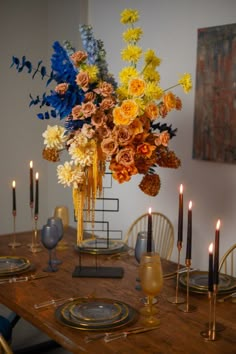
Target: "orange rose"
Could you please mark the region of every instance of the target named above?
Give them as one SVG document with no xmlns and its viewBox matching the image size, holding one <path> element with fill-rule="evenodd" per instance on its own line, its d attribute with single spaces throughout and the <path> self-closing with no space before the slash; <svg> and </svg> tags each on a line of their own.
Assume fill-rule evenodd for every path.
<svg viewBox="0 0 236 354">
<path fill-rule="evenodd" d="M 154 103 L 149 103 L 145 110 L 145 112 L 150 120 L 154 120 L 158 118 L 159 114 L 159 111 L 158 106 Z"/>
<path fill-rule="evenodd" d="M 116 162 L 122 165 L 126 166 L 133 165 L 134 163 L 134 155 L 135 153 L 133 147 L 129 146 L 126 146 L 128 147 L 122 149 L 117 153 L 116 158 Z"/>
<path fill-rule="evenodd" d="M 137 147 L 137 153 L 143 155 L 145 155 L 147 157 L 151 157 L 152 153 L 156 148 L 155 146 L 149 144 L 144 142 L 145 143 L 143 143 Z"/>
<path fill-rule="evenodd" d="M 165 105 L 167 110 L 170 111 L 176 107 L 176 99 L 175 95 L 171 92 L 166 93 L 163 97 L 163 101 Z"/>
<path fill-rule="evenodd" d="M 122 146 L 124 146 L 130 144 L 133 138 L 133 130 L 129 128 L 131 127 L 129 126 L 116 126 L 113 131 L 114 138 L 116 139 L 118 144 Z"/>
<path fill-rule="evenodd" d="M 101 142 L 101 148 L 104 153 L 108 156 L 110 156 L 114 154 L 117 150 L 118 146 L 117 142 L 115 141 L 114 140 L 112 137 L 109 137 L 105 139 Z"/>
<path fill-rule="evenodd" d="M 72 112 L 73 120 L 78 119 L 84 118 L 82 112 L 81 107 L 82 106 L 78 105 L 74 107 L 73 106 Z"/>
<path fill-rule="evenodd" d="M 126 168 L 122 168 L 122 169 L 117 171 L 113 171 L 112 174 L 113 178 L 119 182 L 120 184 L 128 181 L 132 178 L 131 177 L 128 172 Z"/>
<path fill-rule="evenodd" d="M 178 97 L 176 97 L 176 108 L 175 106 L 176 110 L 181 110 L 182 108 L 182 102 L 180 98 Z"/>
<path fill-rule="evenodd" d="M 116 125 L 128 125 L 130 122 L 129 118 L 125 117 L 122 112 L 120 107 L 116 107 L 113 109 L 113 113 L 114 123 Z"/>
<path fill-rule="evenodd" d="M 155 135 L 156 137 L 155 142 L 156 146 L 161 146 L 159 145 L 168 146 L 168 143 L 170 139 L 170 135 L 169 135 L 168 131 L 163 131 L 162 133 Z"/>
<path fill-rule="evenodd" d="M 96 107 L 93 103 L 89 101 L 90 102 L 84 103 L 82 104 L 81 109 L 82 112 L 85 118 L 89 117 L 96 112 Z"/>
<path fill-rule="evenodd" d="M 88 90 L 89 80 L 89 76 L 87 72 L 85 72 L 81 71 L 76 77 L 76 81 L 77 85 L 81 87 L 83 91 L 87 91 Z"/>
<path fill-rule="evenodd" d="M 104 99 L 103 99 L 101 103 L 100 104 L 100 108 L 105 111 L 106 110 L 108 110 L 113 107 L 115 103 L 113 98 L 109 97 Z"/>
<path fill-rule="evenodd" d="M 131 96 L 142 96 L 144 94 L 145 88 L 145 81 L 139 78 L 134 78 L 129 81 L 128 92 Z"/>
<path fill-rule="evenodd" d="M 56 92 L 61 95 L 65 94 L 69 86 L 67 83 L 60 83 L 62 84 L 58 84 L 55 88 L 55 92 Z"/>
<path fill-rule="evenodd" d="M 83 51 L 78 51 L 74 53 L 73 53 L 70 58 L 71 58 L 71 59 L 74 63 L 75 65 L 79 65 L 79 64 L 87 59 L 87 53 Z"/>
</svg>

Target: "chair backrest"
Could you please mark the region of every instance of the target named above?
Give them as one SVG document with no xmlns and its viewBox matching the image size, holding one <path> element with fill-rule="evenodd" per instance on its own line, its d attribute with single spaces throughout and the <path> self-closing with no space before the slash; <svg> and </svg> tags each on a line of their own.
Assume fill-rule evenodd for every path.
<svg viewBox="0 0 236 354">
<path fill-rule="evenodd" d="M 152 212 L 152 222 L 153 238 L 155 246 L 155 251 L 159 253 L 161 257 L 165 259 L 170 259 L 173 250 L 174 240 L 174 230 L 173 226 L 171 222 L 164 214 L 157 212 Z M 148 226 L 148 213 L 145 213 L 136 219 L 132 224 L 128 230 L 125 237 L 124 242 L 134 249 L 138 233 L 142 231 L 147 231 Z"/>
<path fill-rule="evenodd" d="M 1 334 L 0 335 L 0 354 L 13 354 L 13 352 L 7 342 Z"/>
<path fill-rule="evenodd" d="M 233 244 L 223 256 L 220 261 L 219 268 L 219 272 L 230 275 L 235 277 L 236 275 L 236 244 Z"/>
</svg>

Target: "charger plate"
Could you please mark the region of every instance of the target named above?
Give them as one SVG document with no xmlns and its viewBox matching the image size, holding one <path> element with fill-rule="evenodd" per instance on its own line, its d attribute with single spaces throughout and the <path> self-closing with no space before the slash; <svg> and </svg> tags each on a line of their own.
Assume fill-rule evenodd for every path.
<svg viewBox="0 0 236 354">
<path fill-rule="evenodd" d="M 56 309 L 55 314 L 56 317 L 59 322 L 67 326 L 81 330 L 86 330 L 99 331 L 116 329 L 130 324 L 137 320 L 138 312 L 134 308 L 127 304 L 120 301 L 104 298 L 92 299 L 84 298 L 80 298 L 76 300 L 66 304 L 62 305 Z M 93 321 L 91 313 L 89 314 L 90 318 L 88 319 L 81 319 L 73 316 L 73 310 L 75 304 L 81 304 L 82 302 L 83 305 L 88 304 L 97 311 L 98 307 L 102 304 L 103 308 L 107 314 L 106 319 L 104 317 L 99 320 L 99 318 L 95 316 L 95 321 Z M 116 307 L 121 309 L 120 313 L 112 318 L 113 312 Z M 114 303 L 114 308 L 110 305 Z"/>
<path fill-rule="evenodd" d="M 208 272 L 206 271 L 194 271 L 189 273 L 189 291 L 196 293 L 199 293 L 204 294 L 208 292 Z M 222 294 L 226 293 L 225 294 L 233 292 L 236 288 L 236 278 L 230 276 L 226 274 L 221 274 L 220 272 L 219 276 L 219 280 L 218 293 Z M 179 282 L 182 287 L 186 288 L 187 286 L 187 273 L 182 273 L 179 277 Z"/>
<path fill-rule="evenodd" d="M 75 249 L 80 251 L 80 252 L 92 254 L 112 254 L 127 251 L 128 247 L 124 242 L 117 240 L 110 240 L 112 239 L 107 240 L 106 238 L 92 238 L 90 239 L 85 240 L 79 245 L 75 245 Z"/>
<path fill-rule="evenodd" d="M 110 303 L 107 301 L 100 300 L 102 301 L 94 301 L 86 303 L 75 303 L 70 306 L 69 309 L 71 317 L 76 319 L 76 320 L 88 322 L 92 323 L 95 322 L 109 321 L 113 321 L 119 318 L 120 318 L 122 310 L 123 310 L 121 305 L 113 301 Z"/>
<path fill-rule="evenodd" d="M 13 275 L 19 274 L 29 269 L 31 265 L 29 260 L 23 257 L 11 256 L 1 256 L 0 259 L 0 276 L 4 276 Z"/>
</svg>

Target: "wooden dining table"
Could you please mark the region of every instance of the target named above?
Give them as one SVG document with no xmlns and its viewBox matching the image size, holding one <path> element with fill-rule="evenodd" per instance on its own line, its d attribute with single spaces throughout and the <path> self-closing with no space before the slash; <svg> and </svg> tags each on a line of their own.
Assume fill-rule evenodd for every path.
<svg viewBox="0 0 236 354">
<path fill-rule="evenodd" d="M 178 304 L 168 302 L 169 298 L 176 295 L 176 277 L 164 279 L 164 286 L 158 297 L 157 307 L 158 311 L 157 315 L 160 319 L 160 326 L 155 330 L 143 333 L 135 334 L 106 343 L 103 338 L 87 343 L 85 341 L 85 337 L 97 333 L 70 327 L 60 322 L 55 314 L 56 306 L 45 307 L 40 310 L 35 309 L 34 305 L 53 299 L 86 297 L 105 298 L 122 301 L 129 305 L 136 310 L 138 315 L 134 322 L 123 328 L 115 331 L 118 332 L 142 325 L 143 316 L 138 313 L 144 305 L 141 300 L 144 295 L 141 291 L 136 289 L 139 265 L 131 251 L 123 254 L 109 255 L 82 254 L 81 259 L 76 245 L 76 230 L 69 228 L 65 232 L 64 239 L 67 243 L 67 248 L 63 250 L 57 250 L 57 257 L 63 262 L 58 267 L 58 272 L 48 273 L 48 277 L 22 282 L 16 282 L 0 284 L 0 303 L 16 313 L 48 336 L 66 350 L 71 353 L 128 354 L 132 353 L 139 354 L 170 354 L 174 353 L 181 354 L 231 354 L 236 353 L 236 304 L 228 300 L 223 303 L 216 303 L 216 323 L 224 326 L 224 330 L 217 332 L 215 340 L 206 340 L 200 333 L 206 330 L 209 317 L 209 302 L 207 293 L 203 294 L 189 293 L 189 304 L 196 306 L 196 311 L 192 312 L 181 311 Z M 30 274 L 42 273 L 48 261 L 48 251 L 42 247 L 42 251 L 35 254 L 31 253 L 27 245 L 31 240 L 32 232 L 17 233 L 17 240 L 21 242 L 22 246 L 13 249 L 8 246 L 12 235 L 0 235 L 0 256 L 23 256 L 30 260 L 33 266 Z M 82 259 L 82 265 L 101 267 L 118 267 L 124 269 L 124 275 L 120 278 L 102 278 L 72 277 L 74 270 L 80 263 Z M 176 262 L 162 260 L 163 274 L 175 271 L 177 267 Z M 186 299 L 186 289 L 179 287 L 178 296 Z"/>
</svg>

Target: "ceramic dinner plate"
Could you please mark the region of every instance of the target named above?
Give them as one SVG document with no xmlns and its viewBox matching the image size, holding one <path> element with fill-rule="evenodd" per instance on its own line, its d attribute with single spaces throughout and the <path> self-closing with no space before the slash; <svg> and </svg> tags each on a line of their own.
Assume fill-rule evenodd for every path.
<svg viewBox="0 0 236 354">
<path fill-rule="evenodd" d="M 5 276 L 14 274 L 18 274 L 28 269 L 30 266 L 31 265 L 29 260 L 23 257 L 11 256 L 1 256 L 0 259 L 0 276 Z"/>
<path fill-rule="evenodd" d="M 76 249 L 80 251 L 85 253 L 96 254 L 111 254 L 120 252 L 124 251 L 128 247 L 124 243 L 118 240 L 113 240 L 109 239 L 109 240 L 102 238 L 95 238 L 91 239 L 85 240 L 78 246 L 76 246 Z"/>
<path fill-rule="evenodd" d="M 99 301 L 94 301 L 86 303 L 75 303 L 70 306 L 69 309 L 71 317 L 75 318 L 76 320 L 93 323 L 94 322 L 113 321 L 120 317 L 122 310 L 123 310 L 121 305 L 113 301 L 110 303 L 107 301 L 104 302 L 102 299 L 101 301 L 97 300 Z"/>
<path fill-rule="evenodd" d="M 81 298 L 66 304 L 62 305 L 56 309 L 55 313 L 57 320 L 65 325 L 82 330 L 103 330 L 120 328 L 133 322 L 137 319 L 138 314 L 136 310 L 127 304 L 122 302 L 110 299 L 95 299 Z M 83 314 L 78 316 L 73 316 L 78 314 L 79 310 L 75 312 L 75 308 L 79 305 L 82 305 L 81 309 L 84 308 Z M 102 312 L 98 307 L 102 306 L 106 317 Z M 85 313 L 85 319 L 83 317 Z"/>
<path fill-rule="evenodd" d="M 207 293 L 208 291 L 208 272 L 204 271 L 194 271 L 189 274 L 189 291 L 197 293 Z M 228 293 L 232 292 L 236 287 L 236 278 L 234 278 L 228 275 L 224 274 L 219 274 L 219 280 L 218 293 Z M 186 287 L 187 285 L 187 273 L 182 273 L 179 277 L 179 281 L 181 286 Z"/>
</svg>

